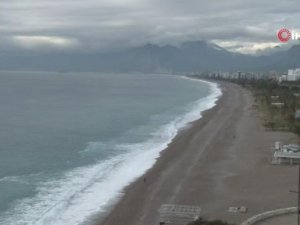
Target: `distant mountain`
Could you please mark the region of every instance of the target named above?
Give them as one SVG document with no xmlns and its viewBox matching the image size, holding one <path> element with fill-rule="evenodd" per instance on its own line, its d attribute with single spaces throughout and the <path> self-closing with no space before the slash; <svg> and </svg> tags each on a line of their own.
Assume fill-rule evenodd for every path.
<svg viewBox="0 0 300 225">
<path fill-rule="evenodd" d="M 277 52 L 267 56 L 255 56 L 231 52 L 217 45 L 203 41 L 196 41 L 192 42 L 186 42 L 178 47 L 168 45 L 164 46 L 159 46 L 150 44 L 140 47 L 131 48 L 124 50 L 105 53 L 97 53 L 89 54 L 59 53 L 53 54 L 38 53 L 8 54 L 2 53 L 0 56 L 0 70 L 37 70 L 60 71 L 92 71 L 115 72 L 158 72 L 160 73 L 200 71 L 214 71 L 218 70 L 227 71 L 245 70 L 250 71 L 256 71 L 279 70 L 285 71 L 290 68 L 300 67 L 300 45 L 294 46 L 287 51 Z"/>
<path fill-rule="evenodd" d="M 276 52 L 276 53 L 266 56 L 262 56 L 256 57 L 256 64 L 249 64 L 253 67 L 251 68 L 255 68 L 258 70 L 264 70 L 262 71 L 270 70 L 274 70 L 285 71 L 292 68 L 300 68 L 300 45 L 294 45 L 296 46 L 292 46 L 289 50 L 285 51 Z"/>
</svg>

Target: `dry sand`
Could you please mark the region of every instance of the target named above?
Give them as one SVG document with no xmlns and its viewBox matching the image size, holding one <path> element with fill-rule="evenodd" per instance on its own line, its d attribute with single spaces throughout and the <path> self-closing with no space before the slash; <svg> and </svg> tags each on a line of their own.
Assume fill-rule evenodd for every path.
<svg viewBox="0 0 300 225">
<path fill-rule="evenodd" d="M 139 179 L 124 190 L 125 194 L 107 217 L 96 224 L 103 225 L 158 225 L 158 210 L 162 203 L 196 205 L 202 208 L 201 216 L 210 219 L 222 219 L 236 224 L 253 215 L 263 211 L 296 205 L 296 196 L 288 191 L 297 189 L 297 168 L 293 166 L 270 165 L 271 153 L 271 146 L 275 140 L 279 140 L 287 143 L 297 141 L 296 136 L 290 133 L 274 132 L 267 131 L 262 127 L 256 110 L 254 106 L 254 99 L 248 91 L 234 84 L 222 83 L 223 97 L 218 101 L 218 105 L 204 113 L 203 118 L 193 123 L 191 127 L 181 132 L 161 155 L 154 167 L 147 172 L 145 176 Z M 245 214 L 227 212 L 230 206 L 247 206 L 249 211 Z M 146 176 L 146 183 L 142 180 Z"/>
</svg>

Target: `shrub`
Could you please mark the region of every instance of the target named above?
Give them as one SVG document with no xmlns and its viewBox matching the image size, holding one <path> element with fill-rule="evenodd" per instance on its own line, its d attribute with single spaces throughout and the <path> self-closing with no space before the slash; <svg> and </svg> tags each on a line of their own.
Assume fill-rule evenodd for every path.
<svg viewBox="0 0 300 225">
<path fill-rule="evenodd" d="M 215 220 L 209 221 L 202 219 L 204 218 L 199 218 L 199 219 L 195 221 L 188 224 L 189 225 L 231 225 L 226 222 L 219 220 Z"/>
</svg>

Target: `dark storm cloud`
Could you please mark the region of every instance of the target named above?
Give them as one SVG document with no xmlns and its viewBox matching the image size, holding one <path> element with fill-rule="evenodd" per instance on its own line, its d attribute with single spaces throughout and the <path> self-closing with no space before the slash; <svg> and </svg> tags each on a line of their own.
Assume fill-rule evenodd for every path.
<svg viewBox="0 0 300 225">
<path fill-rule="evenodd" d="M 142 45 L 146 43 L 165 44 L 177 44 L 191 40 L 208 40 L 227 45 L 228 47 L 246 45 L 250 48 L 256 48 L 253 46 L 271 47 L 267 44 L 278 44 L 275 36 L 276 30 L 284 26 L 293 29 L 300 29 L 300 15 L 297 11 L 299 4 L 297 0 L 281 1 L 277 0 L 228 0 L 224 1 L 216 0 L 205 1 L 195 0 L 83 0 L 0 0 L 0 49 L 9 51 L 9 49 L 27 49 L 41 51 L 49 51 L 61 49 L 65 50 L 88 51 L 100 51 L 113 48 Z"/>
</svg>

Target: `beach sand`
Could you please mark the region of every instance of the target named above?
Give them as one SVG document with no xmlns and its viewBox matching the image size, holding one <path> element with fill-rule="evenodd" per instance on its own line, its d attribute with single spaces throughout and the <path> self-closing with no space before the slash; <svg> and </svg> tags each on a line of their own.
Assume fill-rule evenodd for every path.
<svg viewBox="0 0 300 225">
<path fill-rule="evenodd" d="M 124 194 L 117 205 L 111 211 L 104 220 L 99 221 L 95 224 L 102 225 L 158 225 L 158 210 L 161 204 L 173 204 L 196 205 L 202 208 L 201 216 L 207 219 L 222 219 L 232 223 L 238 224 L 250 216 L 267 210 L 295 206 L 297 202 L 297 196 L 288 190 L 297 190 L 297 167 L 293 166 L 271 165 L 271 145 L 276 141 L 297 143 L 297 137 L 290 133 L 266 131 L 262 126 L 257 112 L 254 105 L 254 100 L 250 92 L 234 84 L 221 83 L 223 95 L 218 102 L 217 106 L 205 112 L 202 119 L 195 122 L 187 129 L 181 132 L 161 155 L 154 167 L 148 171 L 145 175 L 130 185 L 124 190 Z M 249 209 L 246 214 L 228 212 L 229 206 L 245 206 Z"/>
</svg>

